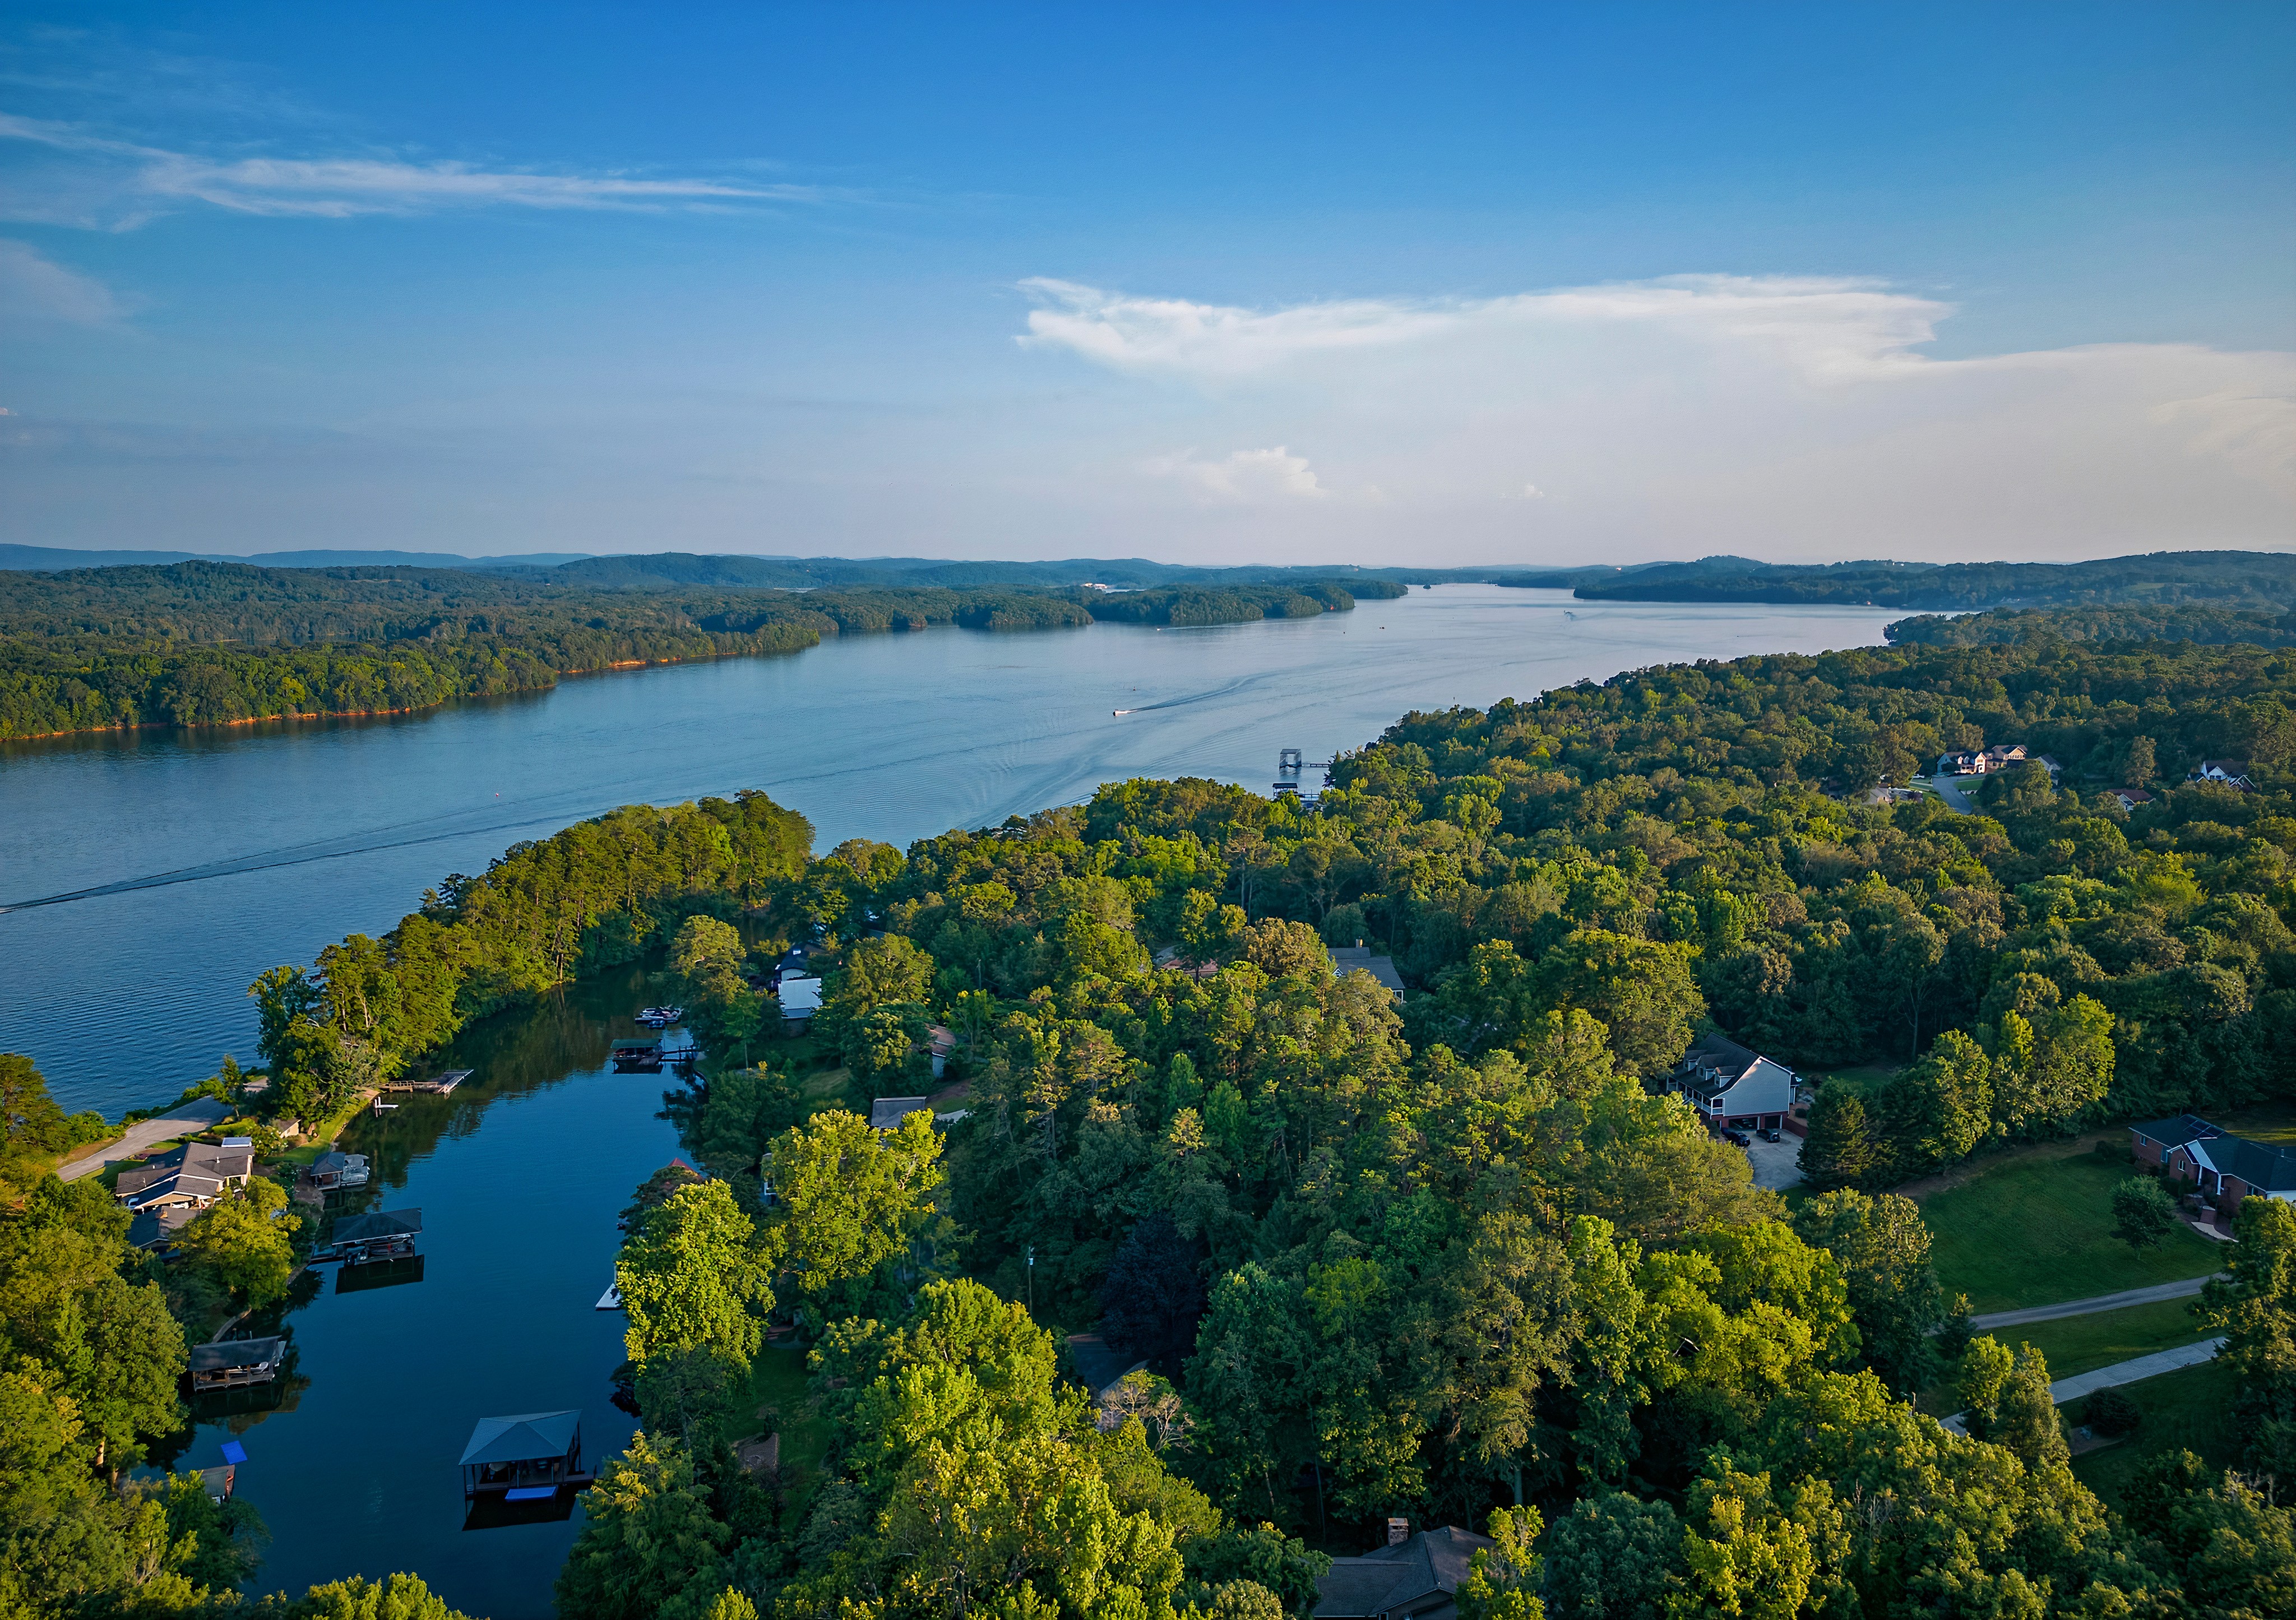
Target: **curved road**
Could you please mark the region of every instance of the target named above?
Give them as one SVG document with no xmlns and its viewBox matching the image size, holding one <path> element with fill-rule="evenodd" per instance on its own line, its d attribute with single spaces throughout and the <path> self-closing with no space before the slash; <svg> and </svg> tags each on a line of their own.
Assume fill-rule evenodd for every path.
<svg viewBox="0 0 2296 1620">
<path fill-rule="evenodd" d="M 168 1109 L 163 1116 L 130 1125 L 119 1138 L 94 1150 L 85 1158 L 58 1167 L 56 1173 L 60 1180 L 70 1182 L 101 1172 L 111 1161 L 135 1158 L 153 1146 L 207 1128 L 229 1117 L 230 1109 L 214 1098 L 202 1098 Z"/>
</svg>

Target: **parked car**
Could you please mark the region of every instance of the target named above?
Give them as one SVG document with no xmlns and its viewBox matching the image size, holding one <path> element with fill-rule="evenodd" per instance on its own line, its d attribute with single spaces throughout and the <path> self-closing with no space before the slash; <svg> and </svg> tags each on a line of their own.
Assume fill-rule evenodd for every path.
<svg viewBox="0 0 2296 1620">
<path fill-rule="evenodd" d="M 1751 1148 L 1751 1139 L 1746 1133 L 1734 1129 L 1725 1131 L 1725 1134 L 1727 1140 L 1742 1148 Z"/>
<path fill-rule="evenodd" d="M 1760 1133 L 1763 1141 L 1773 1143 L 1779 1142 L 1782 1139 L 1782 1133 L 1779 1127 L 1773 1126 L 1764 1129 Z"/>
</svg>

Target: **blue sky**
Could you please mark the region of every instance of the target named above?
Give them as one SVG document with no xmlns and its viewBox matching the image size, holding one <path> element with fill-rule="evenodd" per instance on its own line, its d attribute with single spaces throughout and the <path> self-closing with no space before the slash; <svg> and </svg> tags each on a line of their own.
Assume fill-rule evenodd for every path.
<svg viewBox="0 0 2296 1620">
<path fill-rule="evenodd" d="M 2169 546 L 2296 544 L 2296 12 L 2282 6 L 887 8 L 129 7 L 29 5 L 0 31 L 0 537 L 83 547 L 624 550 L 1542 564 L 1739 552 L 1778 559 L 2097 555 Z"/>
</svg>

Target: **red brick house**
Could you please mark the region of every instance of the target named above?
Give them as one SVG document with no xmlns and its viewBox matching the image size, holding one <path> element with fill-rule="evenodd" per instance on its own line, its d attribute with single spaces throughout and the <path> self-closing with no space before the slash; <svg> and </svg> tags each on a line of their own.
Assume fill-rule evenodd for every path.
<svg viewBox="0 0 2296 1620">
<path fill-rule="evenodd" d="M 2222 1214 L 2230 1217 L 2247 1196 L 2262 1196 L 2296 1203 L 2296 1149 L 2232 1135 L 2197 1116 L 2187 1114 L 2131 1126 L 2132 1151 L 2139 1163 L 2161 1166 L 2169 1177 L 2194 1187 Z"/>
</svg>

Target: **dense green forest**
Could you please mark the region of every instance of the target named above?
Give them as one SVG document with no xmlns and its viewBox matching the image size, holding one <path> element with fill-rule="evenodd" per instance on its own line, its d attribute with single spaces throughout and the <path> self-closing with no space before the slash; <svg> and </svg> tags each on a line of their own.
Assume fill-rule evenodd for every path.
<svg viewBox="0 0 2296 1620">
<path fill-rule="evenodd" d="M 1586 599 L 1677 601 L 1837 602 L 1941 610 L 2038 606 L 2214 604 L 2226 607 L 2286 609 L 2296 605 L 2296 556 L 2280 553 L 2189 551 L 2062 564 L 1990 562 L 1944 564 L 1860 561 L 1823 565 L 1775 565 L 1726 558 L 1636 569 L 1611 581 L 1574 580 L 1576 593 Z M 1526 577 L 1522 584 L 1545 584 L 1545 577 Z"/>
<path fill-rule="evenodd" d="M 2187 641 L 2212 644 L 2244 643 L 2276 648 L 2296 644 L 2296 612 L 2209 606 L 2175 607 L 2120 606 L 2095 608 L 2000 610 L 1954 616 L 1930 615 L 1898 621 L 1884 627 L 1890 642 L 1946 646 L 2011 644 L 2030 638 L 2052 638 L 2070 642 Z"/>
<path fill-rule="evenodd" d="M 628 1383 L 641 1436 L 590 1492 L 559 1611 L 570 1616 L 1299 1615 L 1327 1552 L 1373 1543 L 1387 1515 L 1487 1526 L 1496 1539 L 1458 1595 L 1463 1615 L 1689 1620 L 1692 1616 L 2267 1620 L 2296 1604 L 2296 1518 L 2265 1477 L 2296 1477 L 2296 1210 L 2253 1198 L 2203 1318 L 2229 1338 L 2248 1473 L 2165 1453 L 2109 1507 L 2077 1481 L 2038 1353 L 1971 1335 L 1913 1203 L 1888 1190 L 1997 1145 L 2045 1141 L 2101 1121 L 2296 1095 L 2296 654 L 2035 638 L 1684 666 L 1488 709 L 1410 716 L 1342 761 L 1320 806 L 1266 798 L 1210 781 L 1130 781 L 1083 805 L 902 850 L 858 840 L 810 854 L 811 828 L 757 794 L 662 810 L 637 806 L 506 854 L 486 875 L 452 880 L 379 940 L 357 938 L 258 986 L 273 1106 L 316 1112 L 432 1047 L 467 1019 L 547 991 L 591 965 L 649 958 L 709 1052 L 704 1071 L 668 1100 L 704 1178 L 679 1168 L 652 1179 L 630 1210 Z M 62 1437 L 0 1454 L 9 1501 L 79 1501 L 75 1526 L 167 1506 L 106 1488 L 107 1463 L 160 1415 L 127 1406 L 91 1439 L 78 1413 L 100 1409 L 69 1348 L 41 1352 L 42 1321 L 98 1320 L 63 1284 L 14 1282 L 108 1214 L 43 1182 L 11 1222 L 9 1289 L 33 1302 L 10 1319 L 26 1431 Z M 1875 1066 L 1820 1089 L 1805 1166 L 1818 1184 L 1791 1207 L 1658 1083 L 1696 1031 L 1718 1027 L 1799 1068 Z M 19 1613 L 212 1613 L 231 1572 L 206 1567 L 164 1589 L 170 1542 L 86 1566 L 45 1508 L 12 1518 L 12 1570 L 68 1569 L 85 1602 L 19 1575 Z M 726 1444 L 768 1330 L 809 1349 L 802 1415 L 823 1438 L 804 1491 L 782 1494 L 743 1470 Z M 2066 766 L 1991 778 L 1973 814 L 1933 799 L 1872 801 L 1946 749 L 2021 740 Z M 808 943 L 830 971 L 823 1013 L 785 1035 L 757 970 Z M 946 1025 L 962 1090 L 881 1137 L 860 1112 L 870 1097 L 930 1092 L 924 1037 Z M 1094 1330 L 1144 1367 L 1095 1400 L 1079 1388 L 1068 1334 Z M 1395 956 L 1409 988 L 1399 1002 L 1324 946 L 1369 941 Z M 2249 760 L 2257 791 L 2180 780 L 2202 755 Z M 134 1264 L 97 1251 L 70 1287 L 112 1295 Z M 1941 1379 L 1968 1411 L 1969 1436 L 1909 1403 Z M 2103 790 L 2149 785 L 2135 815 Z"/>
<path fill-rule="evenodd" d="M 642 664 L 804 650 L 828 636 L 954 625 L 988 632 L 1077 627 L 1096 620 L 1197 626 L 1349 610 L 1355 597 L 1332 582 L 1121 593 L 923 587 L 840 591 L 612 589 L 516 577 L 411 569 L 273 569 L 189 561 L 163 568 L 121 568 L 0 577 L 0 740 L 143 724 L 207 724 L 277 716 L 381 713 L 422 708 L 463 696 L 492 696 L 548 688 L 562 675 Z M 1373 595 L 1400 594 L 1401 585 L 1357 582 Z"/>
</svg>

